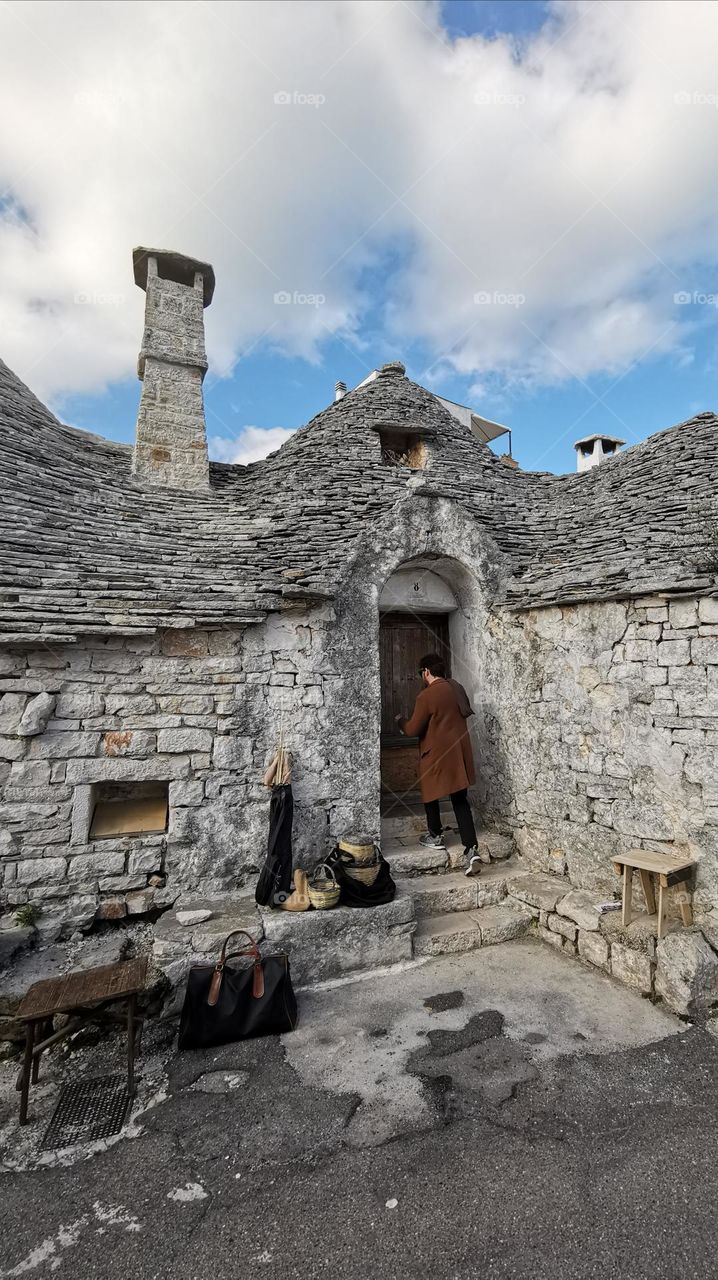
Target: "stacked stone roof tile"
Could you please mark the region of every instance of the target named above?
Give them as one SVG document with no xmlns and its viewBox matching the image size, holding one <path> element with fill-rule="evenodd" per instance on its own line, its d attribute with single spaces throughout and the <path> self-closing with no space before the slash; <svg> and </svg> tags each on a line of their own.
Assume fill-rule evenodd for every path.
<svg viewBox="0 0 718 1280">
<path fill-rule="evenodd" d="M 272 611 L 332 596 L 373 523 L 400 501 L 421 501 L 430 495 L 458 500 L 492 536 L 510 569 L 501 600 L 514 609 L 664 591 L 705 590 L 715 579 L 700 562 L 712 517 L 718 418 L 706 413 L 630 449 L 582 476 L 556 476 L 510 469 L 469 433 L 431 394 L 394 369 L 328 407 L 265 460 L 248 466 L 211 464 L 209 493 L 149 486 L 132 475 L 130 448 L 62 425 L 0 361 L 0 446 L 3 456 L 3 500 L 0 521 L 0 639 L 6 643 L 64 642 L 89 633 L 142 633 L 161 627 L 214 627 L 256 622 Z M 383 461 L 378 427 L 383 423 L 431 433 L 431 461 L 417 490 L 407 487 L 413 471 Z"/>
</svg>

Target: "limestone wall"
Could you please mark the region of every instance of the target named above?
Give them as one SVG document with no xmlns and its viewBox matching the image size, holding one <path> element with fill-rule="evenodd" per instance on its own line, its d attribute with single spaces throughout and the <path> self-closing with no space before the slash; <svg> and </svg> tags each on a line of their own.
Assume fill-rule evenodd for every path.
<svg viewBox="0 0 718 1280">
<path fill-rule="evenodd" d="M 264 626 L 230 632 L 166 631 L 161 636 L 89 640 L 85 645 L 50 647 L 0 657 L 0 794 L 2 905 L 11 908 L 33 901 L 42 908 L 39 930 L 49 938 L 90 924 L 94 918 L 118 918 L 166 906 L 183 893 L 231 890 L 252 882 L 266 849 L 269 796 L 260 779 L 284 721 L 287 745 L 295 757 L 297 853 L 307 862 L 327 851 L 337 782 L 327 763 L 324 701 L 332 681 L 323 647 L 332 613 L 318 610 L 302 619 L 272 619 Z M 96 786 L 107 782 L 134 784 L 169 781 L 169 829 L 166 835 L 88 840 Z"/>
<path fill-rule="evenodd" d="M 575 886 L 609 891 L 617 888 L 609 860 L 619 850 L 634 847 L 686 851 L 700 861 L 694 904 L 703 911 L 718 903 L 718 600 L 710 598 L 668 601 L 646 597 L 631 603 L 595 604 L 493 618 L 494 642 L 486 669 L 487 703 L 509 784 L 501 796 L 500 815 L 510 815 L 526 862 L 539 870 L 567 871 Z"/>
</svg>

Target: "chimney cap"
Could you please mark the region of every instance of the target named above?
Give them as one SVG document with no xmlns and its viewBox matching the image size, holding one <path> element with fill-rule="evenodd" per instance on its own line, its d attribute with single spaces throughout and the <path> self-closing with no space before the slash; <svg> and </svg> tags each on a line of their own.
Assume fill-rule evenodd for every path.
<svg viewBox="0 0 718 1280">
<path fill-rule="evenodd" d="M 153 256 L 157 261 L 158 272 L 161 277 L 190 287 L 194 285 L 195 273 L 200 272 L 203 277 L 203 307 L 209 306 L 213 297 L 215 285 L 214 270 L 210 264 L 171 250 L 156 249 L 139 246 L 133 249 L 133 269 L 135 283 L 146 292 L 148 271 L 148 259 Z"/>
<path fill-rule="evenodd" d="M 614 444 L 621 447 L 625 444 L 625 440 L 608 434 L 603 432 L 598 432 L 585 436 L 574 442 L 573 447 L 576 449 L 599 440 Z"/>
</svg>

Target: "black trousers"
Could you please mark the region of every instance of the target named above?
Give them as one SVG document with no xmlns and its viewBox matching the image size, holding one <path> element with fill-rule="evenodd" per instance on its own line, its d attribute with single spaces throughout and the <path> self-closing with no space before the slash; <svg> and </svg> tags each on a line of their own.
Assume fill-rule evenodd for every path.
<svg viewBox="0 0 718 1280">
<path fill-rule="evenodd" d="M 473 819 L 467 796 L 467 790 L 464 789 L 451 794 L 450 798 L 458 826 L 460 837 L 465 848 L 473 848 L 478 843 Z M 442 830 L 440 811 L 440 802 L 436 800 L 425 804 L 428 831 L 432 835 L 440 835 Z"/>
</svg>

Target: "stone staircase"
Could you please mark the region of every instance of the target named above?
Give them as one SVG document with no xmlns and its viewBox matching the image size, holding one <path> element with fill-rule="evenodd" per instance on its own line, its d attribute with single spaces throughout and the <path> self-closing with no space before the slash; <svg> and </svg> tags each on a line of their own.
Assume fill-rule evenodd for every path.
<svg viewBox="0 0 718 1280">
<path fill-rule="evenodd" d="M 517 937 L 527 932 L 532 918 L 529 912 L 506 901 L 509 876 L 518 872 L 513 839 L 490 832 L 479 832 L 479 851 L 483 864 L 480 876 L 470 878 L 464 875 L 463 854 L 450 807 L 442 807 L 442 819 L 445 829 L 446 850 L 428 849 L 419 845 L 419 838 L 425 829 L 423 811 L 419 805 L 410 803 L 403 812 L 392 811 L 382 818 L 382 851 L 390 864 L 397 886 L 397 896 L 412 899 L 416 927 L 413 937 L 413 955 L 417 957 L 464 952 Z"/>
</svg>

